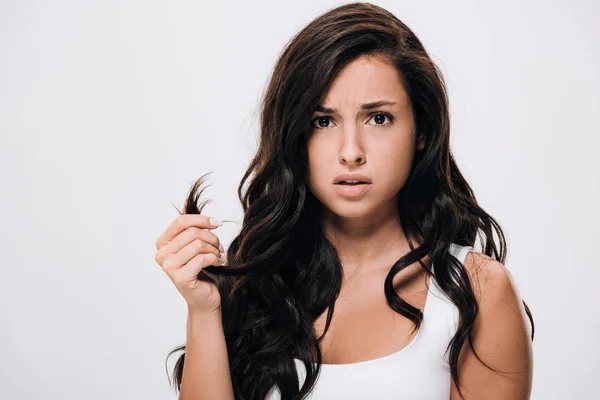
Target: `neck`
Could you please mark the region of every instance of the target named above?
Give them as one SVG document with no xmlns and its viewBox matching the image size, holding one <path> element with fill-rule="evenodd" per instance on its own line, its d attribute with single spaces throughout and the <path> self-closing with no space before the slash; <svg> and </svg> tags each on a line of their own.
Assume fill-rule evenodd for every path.
<svg viewBox="0 0 600 400">
<path fill-rule="evenodd" d="M 344 272 L 345 277 L 350 278 L 389 269 L 396 260 L 409 251 L 408 243 L 400 223 L 400 219 L 394 209 L 395 205 L 385 211 L 380 210 L 359 218 L 351 218 L 341 217 L 326 210 L 323 216 L 323 223 L 325 234 L 337 250 Z"/>
</svg>

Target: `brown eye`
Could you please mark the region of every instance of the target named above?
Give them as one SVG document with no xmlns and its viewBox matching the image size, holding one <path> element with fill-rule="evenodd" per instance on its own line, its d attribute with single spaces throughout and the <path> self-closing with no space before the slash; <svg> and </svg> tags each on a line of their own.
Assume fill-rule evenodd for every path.
<svg viewBox="0 0 600 400">
<path fill-rule="evenodd" d="M 386 118 L 383 114 L 378 114 L 374 116 L 374 120 L 376 123 L 377 124 L 383 124 L 385 122 Z"/>
<path fill-rule="evenodd" d="M 374 125 L 378 127 L 385 126 L 386 126 L 392 123 L 394 119 L 390 114 L 386 113 L 377 113 L 373 115 L 371 119 L 375 121 L 376 123 L 371 125 Z M 385 124 L 386 117 L 389 121 L 390 122 L 386 123 Z"/>
<path fill-rule="evenodd" d="M 319 117 L 314 119 L 311 124 L 312 127 L 318 129 L 322 129 L 330 127 L 329 123 L 330 121 L 330 117 L 324 117 Z M 316 127 L 315 125 L 316 122 Z"/>
</svg>

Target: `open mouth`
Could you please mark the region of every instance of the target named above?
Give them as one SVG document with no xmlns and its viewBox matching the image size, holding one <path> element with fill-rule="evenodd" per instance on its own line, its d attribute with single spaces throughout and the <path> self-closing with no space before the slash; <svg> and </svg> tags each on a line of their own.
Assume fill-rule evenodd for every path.
<svg viewBox="0 0 600 400">
<path fill-rule="evenodd" d="M 341 185 L 358 185 L 369 184 L 368 182 L 358 181 L 342 181 L 336 184 Z"/>
<path fill-rule="evenodd" d="M 342 196 L 348 198 L 357 199 L 362 197 L 368 192 L 372 185 L 372 182 L 356 181 L 341 181 L 338 183 L 334 184 L 335 191 Z"/>
</svg>

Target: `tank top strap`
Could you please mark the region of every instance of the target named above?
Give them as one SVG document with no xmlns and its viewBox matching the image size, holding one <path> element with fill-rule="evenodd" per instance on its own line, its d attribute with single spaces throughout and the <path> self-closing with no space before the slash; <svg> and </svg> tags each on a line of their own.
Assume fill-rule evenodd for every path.
<svg viewBox="0 0 600 400">
<path fill-rule="evenodd" d="M 476 251 L 472 246 L 466 246 L 460 245 L 456 243 L 451 243 L 449 249 L 450 254 L 452 254 L 463 266 L 466 259 L 466 256 L 469 251 Z M 438 286 L 437 282 L 433 276 L 431 278 L 429 288 L 434 292 L 434 296 L 445 298 L 449 300 L 445 294 L 441 290 Z M 432 264 L 432 271 L 435 276 L 435 264 Z"/>
<path fill-rule="evenodd" d="M 466 246 L 460 245 L 456 243 L 451 243 L 450 246 L 449 250 L 452 255 L 458 259 L 461 264 L 464 264 L 466 257 L 467 253 L 471 251 L 475 251 L 475 249 L 471 246 Z"/>
<path fill-rule="evenodd" d="M 435 350 L 444 349 L 456 331 L 459 320 L 459 313 L 457 308 L 452 302 L 450 298 L 442 291 L 433 275 L 429 284 L 429 295 L 426 302 L 424 312 L 424 325 L 425 331 L 422 340 L 428 344 L 422 346 L 422 347 Z M 474 251 L 474 247 L 460 245 L 452 242 L 448 250 L 459 262 L 463 264 L 469 251 Z M 443 357 L 447 362 L 448 358 L 448 354 L 434 353 L 435 357 Z M 435 265 L 432 265 L 432 269 L 435 276 Z"/>
</svg>

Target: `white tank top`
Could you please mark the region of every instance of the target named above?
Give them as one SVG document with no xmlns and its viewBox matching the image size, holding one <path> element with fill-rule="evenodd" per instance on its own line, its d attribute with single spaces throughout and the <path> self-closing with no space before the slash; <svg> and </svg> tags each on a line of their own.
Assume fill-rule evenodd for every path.
<svg viewBox="0 0 600 400">
<path fill-rule="evenodd" d="M 305 399 L 310 400 L 353 399 L 366 399 L 389 400 L 407 399 L 434 400 L 450 398 L 451 378 L 448 362 L 448 353 L 443 355 L 458 326 L 458 309 L 440 289 L 434 279 L 430 278 L 429 289 L 424 307 L 422 324 L 416 335 L 407 346 L 395 353 L 380 358 L 345 364 L 323 364 L 313 390 Z M 450 251 L 463 265 L 468 251 L 474 251 L 473 247 L 451 243 Z M 304 365 L 300 360 L 295 359 L 300 385 L 304 383 L 306 372 Z M 275 385 L 267 395 L 266 400 L 281 400 L 279 389 Z"/>
</svg>

